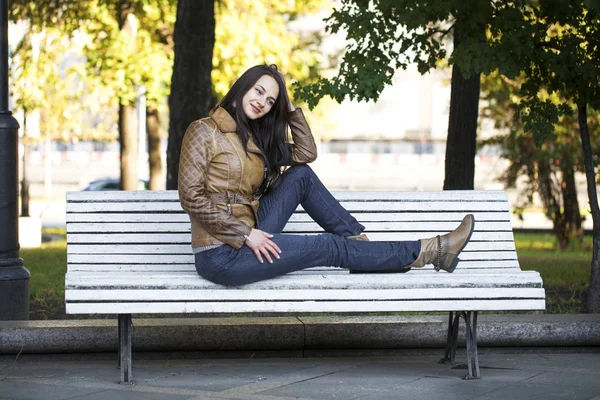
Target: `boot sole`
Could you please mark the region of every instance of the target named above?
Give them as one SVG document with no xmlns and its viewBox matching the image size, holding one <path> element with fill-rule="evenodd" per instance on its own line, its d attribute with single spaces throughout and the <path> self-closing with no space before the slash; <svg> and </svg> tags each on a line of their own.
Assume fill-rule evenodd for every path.
<svg viewBox="0 0 600 400">
<path fill-rule="evenodd" d="M 465 248 L 467 243 L 469 242 L 474 230 L 474 226 L 475 220 L 473 214 L 468 214 L 472 216 L 470 230 L 469 234 L 461 248 L 459 249 L 458 254 L 460 254 L 464 248 Z M 457 255 L 450 265 L 446 271 L 449 273 L 451 273 L 455 270 L 457 266 L 460 261 L 460 259 Z"/>
</svg>

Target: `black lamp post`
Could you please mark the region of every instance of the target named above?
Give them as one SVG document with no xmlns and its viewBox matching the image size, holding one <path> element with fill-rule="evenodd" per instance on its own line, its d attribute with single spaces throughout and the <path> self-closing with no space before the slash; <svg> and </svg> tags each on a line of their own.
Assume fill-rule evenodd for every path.
<svg viewBox="0 0 600 400">
<path fill-rule="evenodd" d="M 18 223 L 18 133 L 19 125 L 9 109 L 8 102 L 8 0 L 0 0 L 0 320 L 16 320 L 29 319 L 29 271 L 23 266 L 23 261 L 19 256 Z"/>
</svg>

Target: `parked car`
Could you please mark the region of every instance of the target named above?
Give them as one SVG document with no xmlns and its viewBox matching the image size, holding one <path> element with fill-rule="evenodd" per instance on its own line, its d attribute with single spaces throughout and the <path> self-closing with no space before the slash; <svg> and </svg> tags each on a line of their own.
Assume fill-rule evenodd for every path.
<svg viewBox="0 0 600 400">
<path fill-rule="evenodd" d="M 103 179 L 99 179 L 91 182 L 83 191 L 95 191 L 116 190 L 120 190 L 120 178 L 105 178 Z M 149 181 L 141 179 L 140 178 L 138 186 L 138 190 L 148 190 L 149 186 Z"/>
</svg>

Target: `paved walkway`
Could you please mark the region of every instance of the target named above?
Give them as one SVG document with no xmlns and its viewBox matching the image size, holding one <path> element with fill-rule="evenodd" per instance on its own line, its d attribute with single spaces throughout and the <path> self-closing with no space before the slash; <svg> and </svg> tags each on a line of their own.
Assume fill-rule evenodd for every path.
<svg viewBox="0 0 600 400">
<path fill-rule="evenodd" d="M 173 356 L 176 360 L 163 359 L 169 354 L 142 355 L 144 359 L 135 359 L 133 374 L 136 385 L 118 384 L 118 372 L 114 355 L 22 356 L 15 361 L 14 357 L 0 356 L 0 399 L 82 399 L 89 400 L 142 399 L 146 400 L 165 399 L 244 399 L 248 400 L 319 399 L 406 399 L 417 400 L 492 399 L 505 400 L 536 399 L 600 400 L 600 349 L 593 348 L 583 351 L 576 349 L 540 349 L 534 350 L 511 348 L 503 350 L 483 349 L 480 353 L 482 380 L 461 380 L 466 371 L 463 365 L 437 365 L 441 350 L 425 350 L 409 355 L 351 356 L 337 357 L 223 359 L 185 359 L 185 353 Z M 465 360 L 463 355 L 456 355 L 459 361 Z"/>
</svg>

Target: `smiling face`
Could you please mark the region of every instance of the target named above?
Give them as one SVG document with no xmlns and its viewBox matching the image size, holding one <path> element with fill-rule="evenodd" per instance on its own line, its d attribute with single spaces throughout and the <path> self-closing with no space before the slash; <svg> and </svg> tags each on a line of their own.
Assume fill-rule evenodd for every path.
<svg viewBox="0 0 600 400">
<path fill-rule="evenodd" d="M 261 118 L 269 112 L 275 103 L 279 95 L 279 86 L 276 80 L 272 77 L 268 75 L 262 75 L 252 87 L 246 93 L 242 99 L 242 107 L 245 115 L 248 119 L 253 120 Z"/>
</svg>

